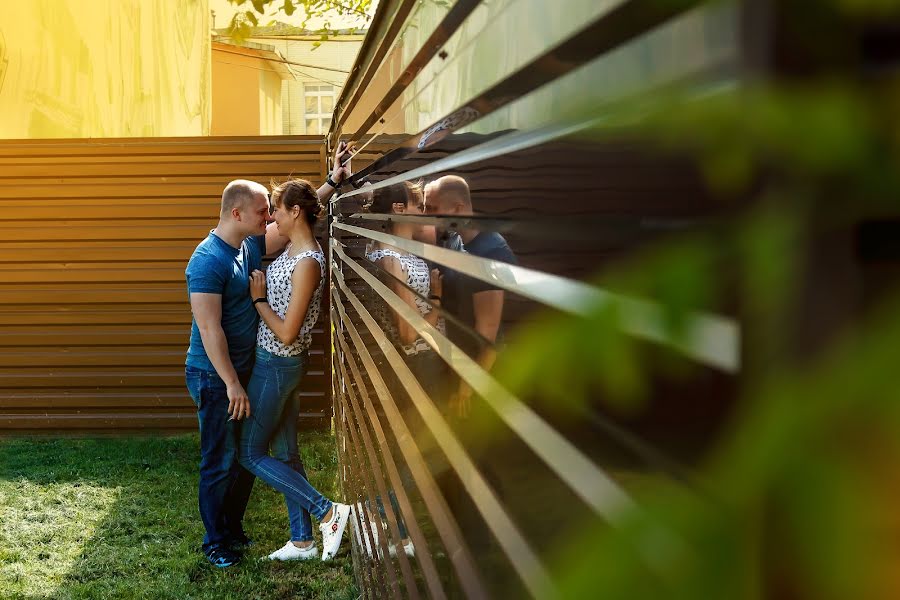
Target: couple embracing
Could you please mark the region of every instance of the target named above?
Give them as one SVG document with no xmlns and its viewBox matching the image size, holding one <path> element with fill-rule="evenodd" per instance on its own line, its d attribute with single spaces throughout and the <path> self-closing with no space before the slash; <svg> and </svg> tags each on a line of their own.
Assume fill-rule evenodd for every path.
<svg viewBox="0 0 900 600">
<path fill-rule="evenodd" d="M 206 532 L 202 549 L 209 562 L 220 569 L 237 563 L 250 542 L 241 525 L 255 477 L 260 478 L 284 495 L 290 522 L 291 540 L 268 556 L 274 560 L 298 560 L 318 558 L 310 515 L 318 519 L 322 540 L 321 560 L 329 560 L 337 553 L 350 513 L 350 507 L 327 499 L 309 483 L 298 453 L 296 423 L 299 410 L 297 389 L 306 370 L 312 329 L 318 318 L 325 279 L 325 258 L 313 232 L 324 201 L 349 173 L 349 166 L 341 166 L 341 154 L 348 149 L 341 143 L 333 172 L 318 190 L 305 180 L 291 179 L 273 188 L 270 200 L 266 187 L 248 180 L 234 180 L 224 189 L 218 224 L 196 248 L 185 271 L 193 318 L 186 367 L 186 385 L 197 407 L 201 446 L 199 509 Z M 264 274 L 261 270 L 263 257 L 277 255 Z"/>
</svg>

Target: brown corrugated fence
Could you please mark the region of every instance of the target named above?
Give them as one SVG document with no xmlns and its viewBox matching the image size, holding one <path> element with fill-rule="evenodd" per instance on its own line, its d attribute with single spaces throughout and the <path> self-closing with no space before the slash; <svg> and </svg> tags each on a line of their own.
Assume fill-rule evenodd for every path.
<svg viewBox="0 0 900 600">
<path fill-rule="evenodd" d="M 324 162 L 321 139 L 308 136 L 0 141 L 0 431 L 29 430 L 111 430 L 153 428 L 196 428 L 195 410 L 184 385 L 183 365 L 191 318 L 183 270 L 194 247 L 216 223 L 222 188 L 232 178 L 248 178 L 262 183 L 291 174 L 320 182 Z M 326 347 L 323 321 L 315 333 L 311 367 L 303 393 L 308 398 L 302 415 L 310 424 L 327 424 L 330 417 L 329 382 L 323 371 Z"/>
</svg>

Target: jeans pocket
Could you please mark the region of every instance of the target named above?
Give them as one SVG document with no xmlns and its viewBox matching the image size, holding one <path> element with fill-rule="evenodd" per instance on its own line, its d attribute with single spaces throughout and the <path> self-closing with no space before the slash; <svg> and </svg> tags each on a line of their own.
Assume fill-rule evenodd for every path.
<svg viewBox="0 0 900 600">
<path fill-rule="evenodd" d="M 187 367 L 185 374 L 186 386 L 191 397 L 195 405 L 199 408 L 200 404 L 201 396 L 204 385 L 203 378 L 204 372 L 198 369 Z"/>
<path fill-rule="evenodd" d="M 299 384 L 303 374 L 303 370 L 302 366 L 291 366 L 289 367 L 283 367 L 276 369 L 276 374 L 278 381 L 279 389 L 282 395 L 290 394 Z"/>
</svg>

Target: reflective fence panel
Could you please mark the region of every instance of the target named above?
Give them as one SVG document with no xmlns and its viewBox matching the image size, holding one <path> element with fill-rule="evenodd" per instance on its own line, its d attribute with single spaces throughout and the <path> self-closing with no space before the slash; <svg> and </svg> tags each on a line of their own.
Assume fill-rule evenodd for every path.
<svg viewBox="0 0 900 600">
<path fill-rule="evenodd" d="M 675 95 L 688 99 L 728 93 L 739 85 L 744 53 L 740 36 L 743 9 L 734 3 L 594 2 L 548 3 L 511 0 L 487 4 L 462 1 L 434 6 L 387 2 L 341 100 L 328 141 L 352 140 L 357 146 L 352 183 L 330 201 L 330 269 L 334 402 L 345 495 L 356 505 L 351 532 L 357 576 L 366 597 L 507 598 L 559 596 L 559 568 L 587 530 L 615 532 L 640 505 L 635 499 L 646 486 L 663 486 L 674 495 L 701 499 L 704 493 L 691 472 L 732 414 L 742 362 L 742 336 L 733 290 L 713 295 L 691 287 L 693 273 L 671 272 L 668 280 L 627 268 L 643 260 L 663 260 L 654 251 L 665 244 L 689 253 L 678 241 L 689 234 L 716 235 L 745 199 L 714 197 L 696 160 L 635 135 L 655 100 Z M 729 269 L 729 255 L 713 257 L 708 269 Z"/>
</svg>

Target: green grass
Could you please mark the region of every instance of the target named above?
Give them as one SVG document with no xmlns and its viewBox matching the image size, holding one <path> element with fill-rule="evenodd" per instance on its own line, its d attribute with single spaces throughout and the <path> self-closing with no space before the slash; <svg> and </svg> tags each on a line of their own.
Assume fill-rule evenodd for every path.
<svg viewBox="0 0 900 600">
<path fill-rule="evenodd" d="M 282 496 L 257 480 L 244 523 L 255 543 L 241 564 L 221 571 L 208 564 L 200 552 L 203 530 L 197 508 L 199 446 L 196 434 L 167 437 L 135 437 L 76 439 L 0 438 L 0 598 L 128 598 L 227 599 L 310 598 L 349 599 L 357 597 L 347 538 L 336 560 L 284 563 L 260 562 L 258 558 L 283 545 L 289 536 L 287 516 Z M 329 433 L 302 433 L 300 442 L 302 457 L 311 482 L 327 496 L 337 497 L 335 442 Z"/>
</svg>

